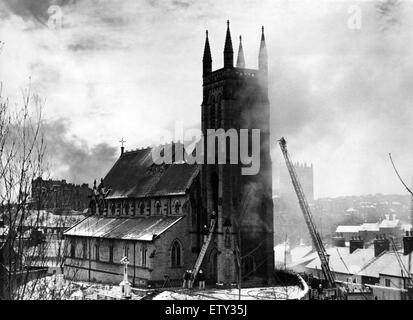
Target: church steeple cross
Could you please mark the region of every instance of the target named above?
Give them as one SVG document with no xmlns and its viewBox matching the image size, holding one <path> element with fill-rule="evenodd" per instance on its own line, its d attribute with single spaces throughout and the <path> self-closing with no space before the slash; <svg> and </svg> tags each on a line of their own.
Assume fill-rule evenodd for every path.
<svg viewBox="0 0 413 320">
<path fill-rule="evenodd" d="M 124 143 L 126 142 L 123 138 L 123 136 L 119 142 L 121 143 L 121 155 L 123 155 L 124 151 Z"/>
</svg>

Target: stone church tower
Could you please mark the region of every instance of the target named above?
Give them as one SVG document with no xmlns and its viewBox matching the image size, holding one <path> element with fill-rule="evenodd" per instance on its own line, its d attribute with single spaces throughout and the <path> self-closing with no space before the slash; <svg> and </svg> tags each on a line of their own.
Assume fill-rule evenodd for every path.
<svg viewBox="0 0 413 320">
<path fill-rule="evenodd" d="M 229 142 L 227 137 L 226 153 L 227 159 L 226 164 L 203 164 L 201 172 L 203 205 L 209 215 L 214 209 L 218 214 L 218 224 L 215 231 L 217 236 L 207 259 L 215 272 L 216 281 L 228 284 L 237 281 L 239 262 L 241 266 L 243 282 L 266 283 L 271 279 L 274 268 L 273 237 L 272 169 L 270 155 L 270 116 L 268 94 L 268 73 L 267 54 L 263 27 L 262 30 L 258 61 L 259 70 L 246 68 L 243 49 L 240 37 L 236 66 L 234 66 L 234 55 L 229 25 L 228 21 L 224 49 L 224 64 L 223 68 L 212 71 L 212 60 L 207 30 L 203 61 L 202 131 L 205 143 L 204 147 L 207 151 L 207 129 L 236 129 L 238 133 L 238 151 L 240 151 L 240 129 L 248 129 L 248 151 L 251 156 L 252 129 L 259 129 L 260 134 L 258 158 L 253 159 L 261 164 L 256 175 L 242 175 L 241 168 L 246 166 L 240 162 L 232 165 L 229 161 Z M 236 257 L 241 256 L 241 263 Z M 240 249 L 240 255 L 235 254 Z"/>
</svg>

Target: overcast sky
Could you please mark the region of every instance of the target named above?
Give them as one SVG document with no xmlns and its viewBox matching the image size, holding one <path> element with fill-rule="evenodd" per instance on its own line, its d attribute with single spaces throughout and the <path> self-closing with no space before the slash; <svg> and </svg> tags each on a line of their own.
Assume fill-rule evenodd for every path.
<svg viewBox="0 0 413 320">
<path fill-rule="evenodd" d="M 238 49 L 238 35 L 242 35 L 247 67 L 256 69 L 261 27 L 265 25 L 270 73 L 271 129 L 274 140 L 285 135 L 292 159 L 315 164 L 315 197 L 383 193 L 406 193 L 393 173 L 387 154 L 391 152 L 401 174 L 410 182 L 413 171 L 412 99 L 413 95 L 413 27 L 413 4 L 409 1 L 293 1 L 253 0 L 239 1 L 141 0 L 59 0 L 3 0 L 0 4 L 0 41 L 5 42 L 0 58 L 0 79 L 3 83 L 3 93 L 17 101 L 30 76 L 33 89 L 46 99 L 45 116 L 50 135 L 48 140 L 53 173 L 56 177 L 81 182 L 89 182 L 105 174 L 119 154 L 119 138 L 124 137 L 128 150 L 158 142 L 163 129 L 170 129 L 178 119 L 188 128 L 200 127 L 200 106 L 202 98 L 202 57 L 205 29 L 209 30 L 214 70 L 222 67 L 226 20 L 230 19 L 234 50 Z M 62 28 L 48 28 L 50 15 L 58 17 L 49 7 L 57 4 L 61 7 Z M 275 181 L 282 154 L 275 143 L 272 153 Z M 352 19 L 360 9 L 361 21 Z"/>
</svg>

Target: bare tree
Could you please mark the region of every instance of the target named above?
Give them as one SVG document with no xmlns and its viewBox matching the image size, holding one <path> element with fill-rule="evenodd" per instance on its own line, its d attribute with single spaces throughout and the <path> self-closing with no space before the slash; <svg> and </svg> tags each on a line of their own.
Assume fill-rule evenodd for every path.
<svg viewBox="0 0 413 320">
<path fill-rule="evenodd" d="M 3 278 L 3 297 L 8 299 L 19 298 L 15 290 L 19 283 L 24 283 L 28 279 L 30 274 L 29 270 L 25 270 L 23 257 L 28 245 L 27 238 L 25 232 L 24 223 L 30 213 L 28 208 L 31 184 L 34 177 L 42 175 L 45 150 L 44 136 L 41 129 L 42 121 L 42 107 L 44 102 L 36 95 L 32 95 L 30 84 L 27 89 L 22 91 L 22 103 L 11 108 L 8 100 L 3 98 L 0 91 L 0 135 L 0 199 L 3 219 L 7 221 L 9 229 L 3 248 L 2 262 L 8 276 Z"/>
</svg>

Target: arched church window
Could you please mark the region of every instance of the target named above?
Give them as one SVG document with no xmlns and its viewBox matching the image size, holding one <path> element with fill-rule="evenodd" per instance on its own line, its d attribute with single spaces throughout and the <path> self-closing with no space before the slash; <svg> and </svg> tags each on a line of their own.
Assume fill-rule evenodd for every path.
<svg viewBox="0 0 413 320">
<path fill-rule="evenodd" d="M 229 228 L 226 228 L 225 231 L 224 235 L 224 239 L 225 247 L 227 248 L 231 248 L 231 237 Z"/>
<path fill-rule="evenodd" d="M 156 201 L 155 206 L 156 210 L 156 214 L 161 214 L 161 205 L 160 201 Z"/>
<path fill-rule="evenodd" d="M 129 214 L 129 211 L 130 205 L 128 201 L 124 202 L 124 214 L 127 215 Z"/>
<path fill-rule="evenodd" d="M 136 202 L 134 201 L 132 201 L 131 206 L 131 214 L 134 215 L 135 215 L 136 211 Z"/>
<path fill-rule="evenodd" d="M 100 245 L 99 240 L 96 240 L 95 247 L 95 260 L 98 261 L 100 260 L 99 249 L 100 251 Z"/>
<path fill-rule="evenodd" d="M 147 255 L 147 248 L 145 244 L 143 244 L 141 248 L 141 265 L 142 267 L 146 267 L 147 263 L 146 259 Z"/>
<path fill-rule="evenodd" d="M 178 240 L 175 240 L 172 245 L 171 252 L 171 266 L 174 267 L 180 267 L 181 265 L 182 260 L 181 257 L 182 251 L 181 246 Z"/>
<path fill-rule="evenodd" d="M 70 252 L 70 256 L 71 258 L 75 258 L 76 248 L 76 241 L 74 240 L 71 241 Z"/>
<path fill-rule="evenodd" d="M 179 214 L 181 205 L 179 201 L 180 200 L 176 200 L 174 206 L 174 212 L 177 214 Z"/>
<path fill-rule="evenodd" d="M 140 214 L 142 214 L 143 215 L 145 211 L 145 203 L 143 202 L 141 202 L 139 206 Z"/>
</svg>

